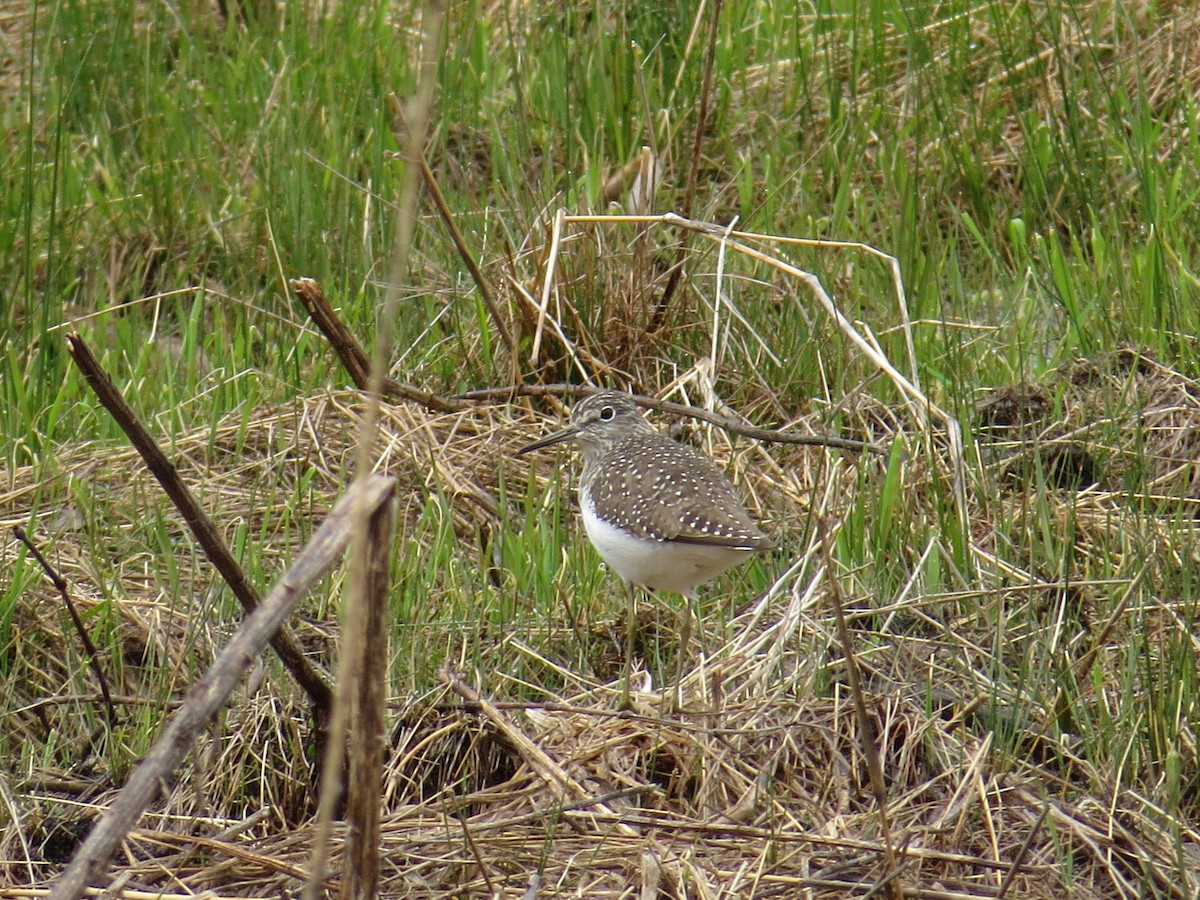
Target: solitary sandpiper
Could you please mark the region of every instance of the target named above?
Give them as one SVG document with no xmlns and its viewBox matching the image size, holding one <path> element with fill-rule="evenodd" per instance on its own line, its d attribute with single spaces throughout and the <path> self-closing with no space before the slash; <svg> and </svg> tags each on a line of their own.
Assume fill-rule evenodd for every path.
<svg viewBox="0 0 1200 900">
<path fill-rule="evenodd" d="M 603 560 L 629 584 L 680 593 L 693 602 L 696 588 L 757 552 L 769 550 L 776 546 L 748 515 L 729 480 L 706 455 L 654 429 L 628 394 L 607 390 L 589 396 L 575 405 L 568 426 L 519 449 L 521 454 L 574 438 L 582 448 L 584 463 L 579 485 L 579 499 L 586 533 Z M 633 628 L 632 608 L 628 625 Z M 688 639 L 682 641 L 685 654 Z"/>
</svg>

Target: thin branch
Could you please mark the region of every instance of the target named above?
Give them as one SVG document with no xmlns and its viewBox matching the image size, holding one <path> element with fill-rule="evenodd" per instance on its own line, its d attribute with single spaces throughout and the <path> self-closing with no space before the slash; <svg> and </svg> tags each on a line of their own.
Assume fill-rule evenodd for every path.
<svg viewBox="0 0 1200 900">
<path fill-rule="evenodd" d="M 905 891 L 902 885 L 895 877 L 899 868 L 889 826 L 887 789 L 880 758 L 876 731 L 868 712 L 857 659 L 845 614 L 841 586 L 837 578 L 830 545 L 832 537 L 823 518 L 818 517 L 817 522 L 830 599 L 834 612 L 853 703 L 861 735 L 860 747 L 868 769 L 871 785 L 877 803 L 880 828 L 888 870 L 885 878 L 881 883 L 895 900 L 903 900 Z"/>
<path fill-rule="evenodd" d="M 379 894 L 380 863 L 381 796 L 383 789 L 383 768 L 388 749 L 385 745 L 384 724 L 387 691 L 389 574 L 395 528 L 392 504 L 375 507 L 368 520 L 366 541 L 368 554 L 364 599 L 365 613 L 352 619 L 361 633 L 353 640 L 343 639 L 343 645 L 359 651 L 356 659 L 345 658 L 345 670 L 339 662 L 338 678 L 353 682 L 349 726 L 354 738 L 348 747 L 346 820 L 347 828 L 340 896 L 344 898 L 374 898 Z"/>
<path fill-rule="evenodd" d="M 357 504 L 376 511 L 394 496 L 394 480 L 378 475 L 365 482 L 357 482 L 337 504 L 296 559 L 263 600 L 246 619 L 191 690 L 154 745 L 132 774 L 107 811 L 103 814 L 51 890 L 49 900 L 77 900 L 91 881 L 99 876 L 122 840 L 160 791 L 163 781 L 176 770 L 202 730 L 206 727 L 269 642 L 274 644 L 299 600 L 340 560 L 351 538 L 351 515 Z"/>
<path fill-rule="evenodd" d="M 997 900 L 1001 900 L 1007 895 L 1015 877 L 1021 869 L 1025 859 L 1028 855 L 1035 837 L 1039 834 L 1044 823 L 1050 812 L 1050 807 L 1048 803 L 1042 806 L 1042 811 L 1012 861 L 996 893 Z"/>
<path fill-rule="evenodd" d="M 211 518 L 205 513 L 168 458 L 136 416 L 80 335 L 68 333 L 66 340 L 72 358 L 98 398 L 127 436 L 182 517 L 205 553 L 206 557 L 223 578 L 248 614 L 259 606 L 260 597 L 218 532 Z M 332 703 L 332 693 L 324 677 L 303 651 L 286 625 L 272 637 L 271 645 L 291 675 L 306 693 L 313 707 L 319 748 L 323 748 L 325 729 Z M 317 758 L 319 770 L 322 756 L 319 751 Z"/>
<path fill-rule="evenodd" d="M 345 325 L 324 294 L 318 282 L 310 278 L 302 277 L 291 280 L 290 284 L 311 318 L 328 341 L 357 388 L 366 392 L 370 385 L 370 362 L 357 339 Z M 417 403 L 434 412 L 450 412 L 458 408 L 454 402 L 414 386 L 385 376 L 380 387 L 382 395 L 388 399 Z"/>
<path fill-rule="evenodd" d="M 84 647 L 89 663 L 96 677 L 103 698 L 109 726 L 114 726 L 117 722 L 117 714 L 107 681 L 99 661 L 99 654 L 70 596 L 67 582 L 49 563 L 20 526 L 13 526 L 13 532 L 17 539 L 24 544 L 61 595 L 70 617 Z"/>
<path fill-rule="evenodd" d="M 419 161 L 424 182 L 435 207 L 446 226 L 455 247 L 477 288 L 488 310 L 502 341 L 509 351 L 513 368 L 512 377 L 514 381 L 518 380 L 517 359 L 518 347 L 488 281 L 484 276 L 454 219 L 453 213 L 441 190 L 436 178 L 423 153 Z M 394 93 L 388 93 L 388 102 L 399 122 L 405 121 L 403 107 Z M 397 142 L 401 143 L 401 136 L 397 134 Z"/>
<path fill-rule="evenodd" d="M 590 808 L 601 814 L 616 814 L 607 804 L 595 802 L 586 789 L 571 777 L 565 769 L 527 736 L 484 696 L 465 683 L 449 665 L 444 665 L 438 672 L 439 680 L 450 687 L 458 696 L 469 703 L 477 705 L 483 715 L 546 786 L 571 802 L 585 800 Z M 614 830 L 624 836 L 636 838 L 638 831 L 619 821 Z"/>
<path fill-rule="evenodd" d="M 434 204 L 443 220 L 459 255 L 476 285 L 500 336 L 514 362 L 518 352 L 517 344 L 509 329 L 489 283 L 479 267 L 454 219 L 453 214 L 426 159 L 422 156 L 419 161 L 423 178 Z M 514 380 L 518 374 L 514 370 Z"/>
<path fill-rule="evenodd" d="M 633 400 L 643 407 L 707 422 L 734 434 L 769 443 L 774 443 L 828 447 L 856 452 L 867 452 L 887 457 L 890 448 L 879 444 L 834 436 L 815 435 L 761 428 L 741 423 L 727 417 L 693 406 L 650 398 L 642 395 L 631 395 Z M 552 384 L 548 385 L 515 385 L 511 387 L 472 390 L 459 395 L 455 399 L 473 401 L 509 399 L 515 396 L 560 397 L 583 398 L 602 389 L 590 386 Z"/>
<path fill-rule="evenodd" d="M 712 88 L 714 61 L 723 2 L 719 0 L 714 0 L 711 14 L 700 97 L 684 196 L 680 214 L 687 219 L 691 217 L 697 187 L 708 112 L 709 98 Z M 687 239 L 681 236 L 677 250 L 676 260 L 662 294 L 654 309 L 644 332 L 649 335 L 655 334 L 664 324 L 668 309 L 679 284 L 686 253 Z"/>
<path fill-rule="evenodd" d="M 362 485 L 371 479 L 375 461 L 374 450 L 380 433 L 381 405 L 401 302 L 401 286 L 408 274 L 421 184 L 419 161 L 426 140 L 442 51 L 442 29 L 447 16 L 448 0 L 427 0 L 423 7 L 422 26 L 424 31 L 416 90 L 408 105 L 409 134 L 398 202 L 391 266 L 374 336 L 363 413 L 357 429 L 354 482 Z M 342 657 L 329 730 L 329 757 L 322 773 L 318 811 L 314 824 L 309 878 L 302 893 L 303 900 L 321 900 L 337 799 L 334 794 L 344 757 L 353 695 L 352 664 L 364 656 L 359 642 L 367 638 L 365 625 L 369 572 L 372 567 L 368 508 L 359 503 L 353 510 L 354 540 L 342 607 Z"/>
</svg>

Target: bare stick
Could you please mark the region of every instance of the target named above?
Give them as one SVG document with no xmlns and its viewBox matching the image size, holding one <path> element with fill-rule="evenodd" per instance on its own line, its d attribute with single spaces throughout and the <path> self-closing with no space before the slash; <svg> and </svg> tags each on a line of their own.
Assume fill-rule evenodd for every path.
<svg viewBox="0 0 1200 900">
<path fill-rule="evenodd" d="M 1053 702 L 1043 711 L 1042 730 L 1047 733 L 1053 723 L 1072 713 L 1071 706 L 1086 701 L 1092 692 L 1092 683 L 1089 676 L 1096 657 L 1101 650 L 1109 645 L 1109 636 L 1118 623 L 1125 621 L 1126 611 L 1147 573 L 1147 566 L 1143 565 L 1130 581 L 1120 599 L 1091 643 L 1090 647 L 1081 655 L 1071 668 L 1075 684 L 1082 686 L 1074 696 L 1070 696 L 1067 684 L 1060 685 Z"/>
<path fill-rule="evenodd" d="M 447 0 L 427 0 L 421 22 L 425 32 L 415 95 L 410 100 L 408 120 L 410 128 L 405 167 L 400 191 L 391 268 L 375 334 L 364 409 L 358 432 L 354 474 L 355 481 L 369 480 L 374 465 L 373 452 L 380 428 L 381 403 L 401 297 L 401 286 L 408 273 L 420 185 L 419 161 L 425 144 L 441 52 L 441 36 L 447 10 Z M 344 754 L 352 685 L 344 678 L 339 678 L 329 729 L 329 758 L 321 777 L 320 800 L 313 832 L 310 878 L 301 895 L 307 900 L 321 900 L 335 805 L 335 789 Z M 342 653 L 346 659 L 356 660 L 362 651 L 356 644 L 363 635 L 362 624 L 355 620 L 366 616 L 367 572 L 371 562 L 368 542 L 368 509 L 360 505 L 354 510 L 355 536 L 342 611 L 343 640 Z"/>
<path fill-rule="evenodd" d="M 904 888 L 895 877 L 899 869 L 889 827 L 887 790 L 879 753 L 876 731 L 867 710 L 858 663 L 845 615 L 840 583 L 837 578 L 830 546 L 832 536 L 823 518 L 818 517 L 817 521 L 830 598 L 834 611 L 854 708 L 859 725 L 861 750 L 867 766 L 878 809 L 881 834 L 888 871 L 880 887 L 886 886 L 890 896 L 897 900 L 903 900 Z"/>
<path fill-rule="evenodd" d="M 573 801 L 590 799 L 589 793 L 577 782 L 553 759 L 518 728 L 492 703 L 460 679 L 447 664 L 438 672 L 438 678 L 468 703 L 477 705 L 482 715 L 498 730 L 521 757 L 525 763 L 548 787 Z M 619 833 L 626 836 L 637 836 L 638 831 L 620 820 L 616 827 Z M 588 802 L 601 815 L 615 815 L 612 809 L 604 803 Z"/>
<path fill-rule="evenodd" d="M 459 255 L 476 285 L 503 342 L 508 349 L 511 357 L 515 360 L 517 355 L 517 346 L 498 305 L 488 282 L 484 277 L 454 219 L 448 204 L 426 159 L 422 156 L 420 163 L 423 178 L 434 204 L 443 220 Z"/>
<path fill-rule="evenodd" d="M 714 59 L 722 8 L 722 0 L 714 0 L 711 13 L 700 97 L 681 215 L 687 218 L 691 216 L 696 192 L 708 112 L 709 95 L 712 89 Z M 681 235 L 675 261 L 662 295 L 655 307 L 645 330 L 645 334 L 655 334 L 662 326 L 681 277 L 686 251 L 687 239 Z"/>
<path fill-rule="evenodd" d="M 192 689 L 155 744 L 140 763 L 105 814 L 100 818 L 63 873 L 52 887 L 49 900 L 77 900 L 89 882 L 98 877 L 121 842 L 160 791 L 162 780 L 177 768 L 195 740 L 216 713 L 268 643 L 272 643 L 301 598 L 339 561 L 350 539 L 350 515 L 356 503 L 376 511 L 393 497 L 394 481 L 381 475 L 355 484 L 337 504 L 290 567 L 248 617 Z"/>
<path fill-rule="evenodd" d="M 517 357 L 518 347 L 488 281 L 484 276 L 454 219 L 453 213 L 441 190 L 433 172 L 423 154 L 419 161 L 424 182 L 435 207 L 447 228 L 454 245 L 488 310 L 502 341 L 509 350 L 513 382 L 519 381 Z M 404 111 L 401 103 L 394 93 L 388 93 L 388 102 L 399 122 L 404 122 Z M 401 143 L 401 135 L 396 134 L 397 142 Z"/>
<path fill-rule="evenodd" d="M 180 477 L 177 470 L 138 419 L 79 334 L 67 334 L 66 341 L 72 358 L 98 398 L 127 436 L 182 517 L 205 552 L 206 557 L 226 582 L 247 613 L 253 612 L 260 603 L 259 595 L 235 559 L 214 525 Z M 285 626 L 273 633 L 271 645 L 291 675 L 306 693 L 312 705 L 317 732 L 317 769 L 321 767 L 325 730 L 332 704 L 332 693 L 324 677 L 302 650 L 289 629 Z"/>
<path fill-rule="evenodd" d="M 110 692 L 108 683 L 99 662 L 99 654 L 70 596 L 67 583 L 44 557 L 36 546 L 21 527 L 13 526 L 13 533 L 28 549 L 48 577 L 60 593 L 70 617 L 84 647 L 89 663 L 95 675 L 104 701 L 109 726 L 115 725 L 117 721 L 117 714 Z"/>
<path fill-rule="evenodd" d="M 1042 826 L 1049 814 L 1050 810 L 1049 803 L 1045 803 L 1038 818 L 1030 830 L 1030 832 L 1014 857 L 996 893 L 996 900 L 1003 900 L 1012 884 L 1015 877 L 1020 871 L 1035 838 L 1040 832 Z"/>
<path fill-rule="evenodd" d="M 362 391 L 370 388 L 370 362 L 355 336 L 345 325 L 324 294 L 318 282 L 310 278 L 296 278 L 289 283 L 319 330 L 323 333 L 354 383 Z M 389 399 L 415 402 L 434 412 L 448 412 L 457 408 L 455 403 L 423 389 L 385 376 L 380 387 L 381 394 Z"/>
<path fill-rule="evenodd" d="M 384 758 L 384 717 L 387 697 L 388 627 L 387 619 L 390 564 L 394 530 L 393 507 L 389 504 L 376 508 L 369 518 L 366 542 L 370 556 L 367 568 L 364 615 L 355 618 L 361 632 L 358 639 L 349 643 L 362 651 L 356 660 L 347 660 L 348 673 L 339 666 L 339 679 L 351 675 L 353 688 L 349 724 L 352 739 L 348 744 L 348 795 L 346 809 L 346 840 L 340 896 L 349 900 L 365 900 L 378 896 L 380 869 L 381 794 Z"/>
<path fill-rule="evenodd" d="M 700 408 L 668 401 L 657 400 L 640 395 L 631 395 L 633 400 L 644 407 L 708 422 L 734 434 L 765 442 L 829 447 L 857 452 L 867 452 L 887 456 L 891 450 L 887 447 L 879 444 L 832 436 L 803 434 L 745 425 L 727 417 Z M 471 400 L 507 399 L 516 396 L 548 396 L 581 398 L 601 390 L 594 387 L 556 384 L 552 385 L 514 385 L 510 387 L 473 390 L 460 395 L 458 399 Z"/>
</svg>

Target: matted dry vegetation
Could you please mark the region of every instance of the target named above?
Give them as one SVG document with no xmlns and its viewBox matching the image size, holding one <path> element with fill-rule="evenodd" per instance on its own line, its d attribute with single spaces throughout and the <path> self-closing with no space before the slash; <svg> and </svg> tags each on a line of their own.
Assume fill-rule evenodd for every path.
<svg viewBox="0 0 1200 900">
<path fill-rule="evenodd" d="M 557 688 L 537 701 L 499 702 L 512 693 L 498 673 L 444 674 L 446 685 L 425 697 L 396 698 L 384 797 L 385 896 L 521 895 L 644 896 L 849 896 L 890 875 L 887 849 L 862 754 L 863 736 L 843 686 L 842 650 L 829 622 L 831 580 L 812 530 L 772 589 L 739 613 L 725 633 L 702 636 L 707 652 L 683 678 L 681 708 L 656 685 L 634 695 L 634 710 L 618 711 L 619 687 L 536 658 Z M 1094 661 L 1071 704 L 1106 703 L 1105 671 L 1123 658 L 1124 622 L 1067 633 L 1055 605 L 1066 602 L 1061 584 L 997 565 L 981 509 L 974 538 L 984 583 L 952 595 L 861 596 L 855 572 L 838 572 L 868 689 L 870 717 L 885 767 L 889 837 L 907 897 L 1135 896 L 1149 884 L 1163 896 L 1191 896 L 1200 885 L 1190 859 L 1200 842 L 1189 828 L 1190 847 L 1173 846 L 1160 811 L 1133 790 L 1104 791 L 1104 773 L 1062 741 L 1049 745 L 1036 724 L 1062 711 L 1028 708 L 1020 686 L 996 682 L 1005 654 L 1036 652 L 1062 638 L 1067 656 Z M 304 706 L 283 684 L 266 683 L 240 696 L 157 808 L 130 837 L 118 869 L 124 890 L 271 897 L 299 888 L 309 852 L 307 767 L 294 751 L 303 743 Z M 97 770 L 94 698 L 54 595 L 34 578 L 16 625 L 25 693 L 2 723 L 23 745 L 36 748 L 55 732 L 59 745 L 79 748 L 73 766 L 29 764 L 20 783 L 4 782 L 5 804 L 24 811 L 7 819 L 0 847 L 9 884 L 41 884 L 114 789 L 121 773 Z M 77 546 L 66 514 L 53 535 L 54 559 L 84 606 L 108 608 L 125 654 L 118 692 L 131 715 L 142 703 L 143 666 L 172 667 L 178 694 L 190 680 L 182 652 L 208 658 L 232 624 L 213 614 L 209 577 L 195 556 L 176 556 L 177 584 L 193 586 L 170 597 L 160 588 L 162 560 L 127 558 L 101 573 L 98 547 Z M 226 520 L 262 525 L 256 485 L 311 471 L 332 497 L 351 448 L 358 396 L 326 394 L 178 440 L 175 448 L 186 476 Z M 383 467 L 397 477 L 414 516 L 431 490 L 441 491 L 464 537 L 481 522 L 502 527 L 489 508 L 510 450 L 542 428 L 521 405 L 481 404 L 437 415 L 406 404 L 389 407 Z M 851 461 L 819 464 L 820 452 L 792 452 L 784 465 L 747 467 L 745 477 L 777 527 L 801 530 L 808 516 L 839 522 L 861 481 Z M 1140 376 L 1145 418 L 1169 409 L 1173 431 L 1155 425 L 1154 483 L 1179 468 L 1170 447 L 1187 447 L 1200 418 L 1193 384 L 1159 363 L 1123 367 Z M 85 475 L 117 503 L 151 493 L 129 452 L 84 445 L 62 449 L 62 479 Z M 1080 547 L 1121 540 L 1121 494 L 1094 489 L 1057 499 L 1088 525 Z M 1025 752 L 997 757 L 992 734 L 974 728 L 981 703 L 1011 709 Z M 990 617 L 1023 604 L 1042 605 L 1044 632 L 1007 633 L 1005 646 L 992 646 Z M 4 522 L 26 522 L 37 486 L 15 471 L 1 503 Z M 1010 454 L 990 468 L 1015 504 L 1032 482 L 1013 482 Z M 299 630 L 309 647 L 326 646 L 334 632 L 317 620 Z M 876 404 L 866 403 L 860 427 L 869 432 L 882 421 Z M 904 477 L 915 490 L 932 473 L 915 461 Z M 1194 735 L 1180 735 L 1190 777 L 1196 770 Z M 298 532 L 274 548 L 282 559 L 297 549 Z M 1164 599 L 1162 629 L 1181 627 Z M 481 679 L 482 698 L 459 679 Z"/>
<path fill-rule="evenodd" d="M 561 648 L 571 637 L 563 623 L 497 631 L 493 647 L 473 659 L 453 625 L 421 625 L 447 658 L 439 687 L 395 697 L 382 801 L 383 896 L 854 896 L 897 883 L 909 897 L 1191 896 L 1200 886 L 1193 800 L 1169 812 L 1147 799 L 1168 762 L 1183 785 L 1197 779 L 1196 737 L 1186 724 L 1159 748 L 1132 748 L 1123 784 L 1072 735 L 1073 721 L 1125 714 L 1129 643 L 1135 621 L 1162 645 L 1192 645 L 1187 604 L 1148 586 L 1170 583 L 1180 553 L 1195 553 L 1195 447 L 1200 395 L 1191 379 L 1131 347 L 1066 366 L 1040 383 L 991 391 L 979 404 L 973 455 L 960 459 L 945 434 L 911 405 L 886 405 L 861 388 L 835 405 L 843 432 L 878 442 L 899 439 L 909 452 L 903 459 L 746 444 L 715 428 L 702 431 L 705 449 L 738 475 L 756 515 L 787 540 L 771 588 L 720 625 L 706 620 L 680 686 L 643 676 L 629 711 L 604 659 L 589 665 Z M 12 885 L 45 885 L 146 748 L 126 745 L 129 734 L 149 734 L 227 637 L 237 618 L 131 449 L 83 443 L 59 448 L 57 484 L 35 482 L 32 468 L 11 472 L 0 505 L 4 524 L 30 522 L 42 491 L 80 501 L 40 515 L 42 541 L 79 602 L 102 620 L 121 652 L 107 661 L 126 728 L 105 729 L 90 675 L 54 593 L 30 567 L 17 616 L 6 741 L 30 752 L 0 785 L 7 814 L 0 842 L 5 877 Z M 119 895 L 279 896 L 300 890 L 312 850 L 308 724 L 304 698 L 269 664 L 252 679 L 128 840 L 114 870 Z M 259 578 L 267 584 L 296 553 L 323 510 L 299 517 L 295 496 L 336 498 L 348 473 L 363 400 L 357 392 L 332 390 L 176 437 L 171 449 L 181 471 L 236 545 L 239 532 L 259 536 Z M 511 487 L 532 476 L 531 497 L 551 496 L 549 461 L 532 474 L 512 451 L 547 427 L 530 399 L 448 403 L 449 412 L 401 402 L 386 407 L 378 467 L 397 479 L 402 541 L 419 565 L 432 534 L 418 525 L 432 507 L 445 516 L 463 558 L 488 558 L 487 536 L 523 520 Z M 585 349 L 560 326 L 548 369 L 605 349 L 595 330 L 612 326 L 640 379 L 663 380 L 653 337 L 610 318 L 612 310 L 566 307 L 558 315 L 593 337 Z M 886 482 L 891 465 L 915 528 L 880 547 L 837 553 L 849 516 Z M 783 420 L 792 432 L 824 433 L 835 404 L 820 397 L 794 416 L 760 373 L 743 387 L 760 405 L 744 411 L 749 421 Z M 957 468 L 965 466 L 969 566 L 927 589 L 927 566 L 956 567 L 945 509 Z M 331 662 L 339 640 L 329 587 L 299 617 L 297 635 L 316 660 Z M 1029 545 L 1045 517 L 1074 534 L 1075 567 L 1047 572 Z M 866 690 L 866 719 L 859 718 L 846 683 L 846 652 L 830 617 L 841 602 Z M 600 244 L 586 276 L 619 294 L 623 258 Z M 652 602 L 642 631 L 672 648 L 678 613 Z M 873 792 L 864 749 L 872 734 L 884 767 L 885 803 Z M 1029 665 L 1057 674 L 1057 692 L 1019 681 Z M 703 330 L 705 294 L 690 284 L 681 302 Z M 748 359 L 766 338 L 738 328 L 734 358 Z M 895 591 L 878 593 L 874 567 L 905 572 Z M 702 365 L 676 379 L 696 394 L 709 387 Z M 109 546 L 92 541 L 91 518 L 105 520 Z M 623 629 L 613 621 L 588 623 L 615 636 Z M 1113 583 L 1127 586 L 1120 603 L 1108 604 Z M 828 563 L 843 557 L 867 559 L 859 568 Z M 496 587 L 512 584 L 496 565 Z"/>
</svg>

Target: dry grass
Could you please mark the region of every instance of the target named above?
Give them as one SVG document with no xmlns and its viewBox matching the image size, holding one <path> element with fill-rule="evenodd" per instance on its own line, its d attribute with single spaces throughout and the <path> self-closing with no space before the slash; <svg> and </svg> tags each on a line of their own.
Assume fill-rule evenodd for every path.
<svg viewBox="0 0 1200 900">
<path fill-rule="evenodd" d="M 1200 499 L 1200 472 L 1196 460 L 1200 437 L 1200 385 L 1157 360 L 1147 350 L 1126 347 L 1067 364 L 1050 376 L 1044 385 L 1011 384 L 989 394 L 979 403 L 979 419 L 984 432 L 997 439 L 989 444 L 1002 458 L 1001 464 L 1012 477 L 1028 477 L 1034 465 L 1040 466 L 1052 482 L 1065 486 L 1084 487 L 1095 484 L 1107 492 L 1136 491 L 1164 505 L 1192 504 Z"/>
<path fill-rule="evenodd" d="M 766 595 L 741 611 L 723 632 L 703 635 L 706 653 L 683 678 L 682 704 L 653 686 L 636 695 L 633 712 L 617 712 L 619 689 L 586 671 L 559 673 L 572 688 L 509 704 L 464 703 L 443 687 L 423 696 L 399 698 L 384 795 L 384 893 L 391 896 L 520 895 L 537 882 L 541 895 L 621 896 L 632 885 L 671 896 L 852 895 L 887 876 L 880 817 L 867 783 L 861 736 L 843 685 L 843 651 L 829 627 L 830 579 L 812 536 Z M 1060 616 L 1033 617 L 1047 624 L 993 647 L 987 622 L 1000 606 L 1059 602 L 1054 583 L 1031 573 L 1022 585 L 1000 587 L 1012 574 L 988 548 L 991 537 L 980 510 L 975 546 L 986 587 L 945 596 L 906 589 L 893 598 L 864 596 L 861 572 L 839 572 L 869 689 L 869 709 L 888 780 L 887 816 L 908 897 L 989 897 L 1005 884 L 1009 897 L 1133 896 L 1150 884 L 1163 896 L 1189 896 L 1198 888 L 1165 827 L 1164 813 L 1133 790 L 1104 793 L 1105 774 L 1036 724 L 1054 713 L 993 676 L 1027 651 L 1052 644 Z M 267 897 L 298 888 L 308 859 L 308 770 L 296 751 L 304 745 L 302 702 L 285 687 L 259 685 L 240 696 L 142 829 L 130 836 L 120 870 L 127 888 Z M 120 776 L 97 777 L 95 698 L 52 595 L 34 579 L 18 623 L 20 649 L 7 682 L 25 691 L 4 723 L 8 745 L 43 745 L 51 731 L 76 760 L 27 761 L 19 780 L 3 787 L 9 804 L 15 791 L 29 813 L 6 819 L 0 848 L 10 884 L 38 884 L 80 823 L 106 804 Z M 191 672 L 181 654 L 207 659 L 230 626 L 211 608 L 208 576 L 198 559 L 178 556 L 180 594 L 165 596 L 147 558 L 133 554 L 104 575 L 95 571 L 98 549 L 75 542 L 83 532 L 59 525 L 53 556 L 83 606 L 111 609 L 124 661 L 118 689 L 132 716 L 147 685 L 161 692 L 163 668 L 176 672 L 168 693 L 182 692 Z M 219 518 L 264 526 L 255 485 L 314 472 L 318 494 L 334 495 L 346 465 L 360 398 L 335 392 L 177 441 L 176 451 L 188 479 L 204 490 Z M 503 525 L 497 478 L 512 448 L 542 428 L 517 406 L 482 405 L 462 413 L 432 415 L 412 406 L 389 407 L 380 465 L 399 478 L 413 518 L 432 490 L 443 494 L 460 536 Z M 860 480 L 850 467 L 792 450 L 785 465 L 748 467 L 744 478 L 779 527 L 800 530 L 807 515 L 840 522 Z M 62 472 L 86 472 L 101 497 L 106 486 L 116 508 L 146 508 L 125 499 L 150 493 L 128 452 L 84 445 L 64 449 Z M 1023 724 L 1022 753 L 997 753 L 993 733 L 975 727 L 981 703 L 996 703 Z M 1075 514 L 1093 521 L 1095 544 L 1118 539 L 1109 526 L 1118 496 L 1082 495 Z M 27 522 L 34 490 L 27 472 L 13 472 L 0 506 L 5 522 Z M 1166 368 L 1155 364 L 1152 397 L 1191 395 L 1186 380 L 1170 391 Z M 1100 660 L 1118 666 L 1124 630 L 1101 633 Z M 316 621 L 298 628 L 305 643 L 322 648 L 337 637 Z M 304 528 L 267 540 L 280 561 L 295 550 Z M 483 675 L 484 694 L 526 693 L 494 675 Z M 862 432 L 878 429 L 879 407 L 863 403 Z M 513 633 L 498 652 L 538 654 Z M 1088 640 L 1061 634 L 1067 655 L 1081 654 Z M 930 474 L 915 462 L 908 477 L 915 490 Z M 136 521 L 113 519 L 118 534 L 136 530 Z M 1184 825 L 1185 840 L 1200 847 L 1200 836 Z"/>
</svg>

